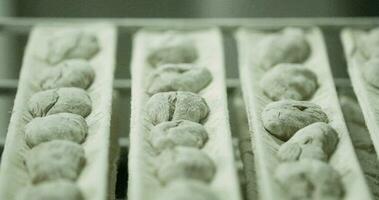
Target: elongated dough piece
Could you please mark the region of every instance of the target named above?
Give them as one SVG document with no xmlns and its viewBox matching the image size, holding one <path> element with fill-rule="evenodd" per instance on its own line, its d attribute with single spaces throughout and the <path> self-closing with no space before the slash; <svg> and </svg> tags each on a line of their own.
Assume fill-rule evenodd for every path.
<svg viewBox="0 0 379 200">
<path fill-rule="evenodd" d="M 358 100 L 359 104 L 362 109 L 364 118 L 375 148 L 376 152 L 379 152 L 379 107 L 378 103 L 379 93 L 379 88 L 373 85 L 365 76 L 365 74 L 370 73 L 376 73 L 373 71 L 369 72 L 366 70 L 370 70 L 370 66 L 367 65 L 368 62 L 373 62 L 375 58 L 367 59 L 365 54 L 363 52 L 367 51 L 372 49 L 361 43 L 367 43 L 370 33 L 362 30 L 357 30 L 348 28 L 343 30 L 341 37 L 345 54 L 347 61 L 348 67 L 348 71 L 352 84 L 353 88 Z M 372 41 L 372 45 L 377 45 L 376 41 Z M 379 65 L 375 67 L 378 72 Z M 379 46 L 377 46 L 378 52 L 379 50 Z"/>
<path fill-rule="evenodd" d="M 164 191 L 157 198 L 157 200 L 216 200 L 218 199 L 216 195 L 210 189 L 208 185 L 202 182 L 198 181 L 188 180 L 185 181 L 181 180 L 177 180 L 179 181 L 175 181 L 166 187 Z"/>
<path fill-rule="evenodd" d="M 60 180 L 56 181 L 48 182 L 33 186 L 27 187 L 24 188 L 21 192 L 16 194 L 16 200 L 82 200 L 84 199 L 79 188 L 78 187 L 75 183 L 64 180 Z"/>
<path fill-rule="evenodd" d="M 78 143 L 82 143 L 85 139 L 86 135 L 88 131 L 88 126 L 85 120 L 82 116 L 76 114 L 66 113 L 60 113 L 56 114 L 43 117 L 37 117 L 33 119 L 26 125 L 24 130 L 25 138 L 26 143 L 31 147 L 33 147 L 45 142 L 59 139 L 72 141 Z"/>
<path fill-rule="evenodd" d="M 352 93 L 353 91 L 352 87 L 342 89 L 348 92 L 339 96 L 340 100 L 341 107 L 343 111 L 350 134 L 356 153 L 366 177 L 368 184 L 371 188 L 375 199 L 379 199 L 379 181 L 377 178 L 379 175 L 379 161 L 377 157 L 373 143 L 370 137 L 369 132 L 365 124 L 363 114 L 358 102 L 355 98 Z"/>
<path fill-rule="evenodd" d="M 259 61 L 255 58 L 258 43 L 273 32 L 268 31 L 250 30 L 242 28 L 236 32 L 236 37 L 238 45 L 241 83 L 248 114 L 250 128 L 254 135 L 256 149 L 255 154 L 260 199 L 267 200 L 287 199 L 285 190 L 279 186 L 277 181 L 274 180 L 273 175 L 280 162 L 277 156 L 277 152 L 280 146 L 283 142 L 273 137 L 264 129 L 261 118 L 262 109 L 271 101 L 264 93 L 259 83 L 266 71 L 257 65 Z M 339 105 L 334 83 L 326 53 L 325 45 L 321 31 L 317 28 L 309 28 L 304 30 L 305 36 L 311 48 L 311 55 L 304 64 L 306 68 L 314 72 L 317 76 L 319 86 L 310 101 L 320 106 L 327 116 L 329 120 L 329 124 L 337 133 L 339 137 L 339 142 L 335 151 L 330 158 L 329 163 L 342 177 L 341 181 L 346 192 L 343 199 L 371 199 L 371 195 L 354 151 Z"/>
<path fill-rule="evenodd" d="M 113 76 L 115 61 L 116 37 L 116 30 L 114 26 L 106 24 L 78 25 L 66 25 L 43 26 L 35 27 L 32 32 L 28 42 L 23 60 L 23 64 L 20 76 L 20 80 L 5 145 L 1 163 L 0 174 L 0 199 L 14 200 L 16 194 L 29 185 L 31 181 L 24 163 L 24 156 L 30 149 L 26 143 L 24 136 L 24 131 L 25 125 L 33 118 L 28 111 L 27 104 L 31 96 L 42 89 L 39 87 L 41 72 L 50 69 L 54 66 L 48 64 L 46 56 L 48 48 L 47 38 L 72 30 L 90 33 L 96 37 L 99 45 L 99 51 L 92 57 L 89 60 L 91 67 L 95 70 L 96 77 L 87 92 L 92 102 L 92 112 L 85 118 L 88 125 L 88 132 L 85 141 L 81 144 L 84 150 L 85 154 L 86 163 L 79 176 L 75 184 L 78 186 L 85 200 L 108 200 L 115 191 L 108 191 L 108 186 L 113 184 L 114 180 L 108 181 L 109 173 L 115 173 L 110 171 L 110 161 L 114 155 L 111 151 L 111 138 L 116 136 L 110 132 L 111 107 L 112 97 Z"/>
<path fill-rule="evenodd" d="M 27 153 L 25 159 L 25 163 L 27 167 L 33 183 L 37 183 L 56 180 L 61 179 L 65 179 L 75 181 L 80 174 L 81 170 L 85 165 L 84 149 L 80 145 L 70 141 L 60 140 L 54 140 L 47 142 L 43 143 L 35 147 Z"/>
<path fill-rule="evenodd" d="M 240 88 L 239 88 L 232 92 L 232 109 L 230 109 L 231 123 L 234 133 L 233 131 L 234 136 L 238 138 L 238 144 L 240 155 L 243 165 L 243 172 L 241 182 L 242 192 L 245 199 L 249 200 L 253 200 L 258 199 L 257 186 L 257 178 L 255 163 L 255 140 L 249 129 L 247 114 L 244 101 L 242 96 L 242 92 Z"/>
<path fill-rule="evenodd" d="M 208 139 L 204 146 L 201 150 L 205 152 L 213 161 L 216 168 L 216 172 L 209 186 L 215 193 L 220 200 L 239 200 L 241 197 L 233 155 L 231 135 L 228 119 L 228 113 L 227 109 L 223 51 L 221 34 L 219 29 L 211 29 L 196 30 L 185 32 L 176 32 L 181 37 L 186 37 L 193 41 L 197 51 L 198 57 L 195 64 L 206 67 L 210 72 L 213 78 L 209 85 L 203 89 L 198 93 L 205 101 L 209 108 L 209 113 L 205 120 L 201 123 L 208 133 Z M 152 200 L 157 198 L 165 189 L 156 176 L 156 169 L 157 153 L 150 143 L 150 136 L 153 125 L 148 120 L 146 113 L 146 106 L 147 102 L 150 97 L 145 90 L 148 77 L 153 73 L 156 68 L 150 64 L 147 59 L 149 54 L 150 45 L 164 38 L 167 32 L 163 31 L 142 30 L 136 33 L 133 43 L 132 69 L 132 103 L 130 140 L 129 163 L 128 200 Z"/>
<path fill-rule="evenodd" d="M 29 112 L 31 113 L 33 117 L 40 117 L 53 114 L 66 112 L 80 115 L 84 117 L 88 116 L 91 113 L 92 107 L 91 99 L 85 90 L 78 88 L 74 88 L 63 88 L 46 90 L 39 92 L 35 93 L 30 99 L 28 103 Z"/>
</svg>

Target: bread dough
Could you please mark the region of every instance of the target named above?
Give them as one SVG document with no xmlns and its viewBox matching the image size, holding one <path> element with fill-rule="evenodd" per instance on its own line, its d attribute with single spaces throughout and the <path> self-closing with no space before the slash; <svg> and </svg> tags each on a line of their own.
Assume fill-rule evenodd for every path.
<svg viewBox="0 0 379 200">
<path fill-rule="evenodd" d="M 42 183 L 38 185 L 26 187 L 22 192 L 17 195 L 16 200 L 84 200 L 84 198 L 79 188 L 75 183 L 67 181 L 59 180 L 61 181 L 57 181 Z"/>
<path fill-rule="evenodd" d="M 368 83 L 377 88 L 379 88 L 379 53 L 377 58 L 373 58 L 366 62 L 363 67 L 362 73 L 364 78 Z"/>
<path fill-rule="evenodd" d="M 276 34 L 272 34 L 263 39 L 259 44 L 258 47 L 260 54 L 258 55 L 258 59 L 261 67 L 265 69 L 271 68 L 277 64 L 282 63 L 301 63 L 305 61 L 309 57 L 311 50 L 310 46 L 302 30 L 297 28 L 286 28 L 281 32 Z"/>
<path fill-rule="evenodd" d="M 346 120 L 347 121 L 355 123 L 360 125 L 365 126 L 365 122 L 363 114 L 360 107 L 357 102 L 356 100 L 349 96 L 340 96 L 339 99 L 344 116 Z"/>
<path fill-rule="evenodd" d="M 199 181 L 189 180 L 179 180 L 173 182 L 168 185 L 158 197 L 157 199 L 160 200 L 217 200 L 219 199 L 215 193 L 211 189 L 208 185 L 204 183 Z"/>
<path fill-rule="evenodd" d="M 321 107 L 313 103 L 305 101 L 285 100 L 270 103 L 262 110 L 262 120 L 264 128 L 271 134 L 284 141 L 286 141 L 292 137 L 295 133 L 297 131 L 313 123 L 318 122 L 328 122 L 327 115 L 322 111 Z"/>
<path fill-rule="evenodd" d="M 41 117 L 53 114 L 66 112 L 80 115 L 84 117 L 88 116 L 91 112 L 92 108 L 92 103 L 90 98 L 86 91 L 82 89 L 70 87 L 71 88 L 66 88 L 52 89 L 35 93 L 31 98 L 28 103 L 28 108 L 33 117 Z"/>
<path fill-rule="evenodd" d="M 351 139 L 353 143 L 354 147 L 375 154 L 375 149 L 368 130 L 367 127 L 363 126 L 353 123 L 348 123 L 348 127 L 350 134 Z"/>
<path fill-rule="evenodd" d="M 149 56 L 148 54 L 147 61 L 154 67 L 163 64 L 167 64 L 172 63 L 170 64 L 185 63 L 193 63 L 198 57 L 198 53 L 193 41 L 188 37 L 170 32 L 167 32 L 161 39 L 154 41 L 149 51 Z"/>
<path fill-rule="evenodd" d="M 307 100 L 312 97 L 318 86 L 317 83 L 317 77 L 312 71 L 308 69 L 304 66 L 300 64 L 279 64 L 265 73 L 260 82 L 260 86 L 265 94 L 270 98 L 275 101 L 284 99 L 303 100 Z"/>
<path fill-rule="evenodd" d="M 187 91 L 197 93 L 208 85 L 212 80 L 212 76 L 208 69 L 203 67 L 199 67 L 195 65 L 191 64 L 166 64 L 161 66 L 150 76 L 148 85 L 147 86 L 147 93 L 151 95 L 155 94 L 159 92 L 178 91 Z"/>
<path fill-rule="evenodd" d="M 369 60 L 370 59 L 375 57 L 378 58 L 379 56 L 379 28 L 375 28 L 370 31 L 364 36 L 361 39 L 357 44 L 359 49 L 364 57 Z"/>
<path fill-rule="evenodd" d="M 150 122 L 154 125 L 158 124 L 162 122 L 174 120 L 187 120 L 195 122 L 199 122 L 205 118 L 206 118 L 209 112 L 209 108 L 205 100 L 200 96 L 190 92 L 178 91 L 176 92 L 166 92 L 158 93 L 152 96 L 148 101 L 146 105 L 146 110 L 147 116 Z"/>
<path fill-rule="evenodd" d="M 328 124 L 323 122 L 317 122 L 303 128 L 298 131 L 285 143 L 281 146 L 278 152 L 278 156 L 281 160 L 286 161 L 293 161 L 306 158 L 312 159 L 316 159 L 324 161 L 327 161 L 336 148 L 338 141 L 338 135 L 334 129 Z"/>
<path fill-rule="evenodd" d="M 151 142 L 153 147 L 159 152 L 165 149 L 174 147 L 175 146 L 186 146 L 190 147 L 199 148 L 203 147 L 208 138 L 208 134 L 205 128 L 201 124 L 185 120 L 177 120 L 175 121 L 163 122 L 155 126 L 151 131 Z"/>
<path fill-rule="evenodd" d="M 379 178 L 378 180 L 379 174 L 379 165 L 378 158 L 376 153 L 365 151 L 367 150 L 356 149 L 356 153 L 359 161 L 360 162 L 365 175 L 367 181 L 374 195 L 375 199 L 379 197 L 379 192 L 378 188 L 379 184 Z"/>
<path fill-rule="evenodd" d="M 65 30 L 54 35 L 48 39 L 48 50 L 47 61 L 52 64 L 56 64 L 66 59 L 75 59 L 73 58 L 89 59 L 93 57 L 100 49 L 99 44 L 97 37 L 93 34 L 81 31 L 73 30 Z"/>
<path fill-rule="evenodd" d="M 70 181 L 75 181 L 78 177 L 85 163 L 85 153 L 83 148 L 81 145 L 74 143 L 70 141 L 60 140 L 54 140 L 47 142 L 43 143 L 35 147 L 28 152 L 25 157 L 26 165 L 30 176 L 33 183 L 38 184 L 36 183 L 51 181 L 61 179 L 66 179 Z"/>
<path fill-rule="evenodd" d="M 213 178 L 215 174 L 216 170 L 215 164 L 207 154 L 196 148 L 187 147 L 183 147 L 177 146 L 177 147 L 167 150 L 161 153 L 158 158 L 157 167 L 157 176 L 160 181 L 165 184 L 177 179 L 193 179 L 202 181 L 206 182 L 210 182 Z"/>
<path fill-rule="evenodd" d="M 71 60 L 66 60 L 54 67 L 46 70 L 41 76 L 40 82 L 40 86 L 43 90 L 59 88 L 64 87 L 76 87 L 86 89 L 91 85 L 95 77 L 95 72 L 88 61 L 81 59 L 73 59 Z"/>
<path fill-rule="evenodd" d="M 379 198 L 379 190 L 377 189 L 379 185 L 379 164 L 375 150 L 375 149 L 364 121 L 363 114 L 356 99 L 350 96 L 345 95 L 339 97 L 342 110 L 343 111 L 347 126 L 349 130 L 350 136 L 355 149 L 356 154 L 366 178 L 367 181 L 373 193 L 375 198 Z"/>
<path fill-rule="evenodd" d="M 352 140 L 353 144 L 356 149 L 364 150 L 371 153 L 375 153 L 374 145 L 373 144 L 368 130 L 366 126 L 363 114 L 358 103 L 353 97 L 348 96 L 344 95 L 346 96 L 340 96 L 339 98 L 344 117 L 347 123 L 346 123 L 349 130 L 350 136 Z"/>
<path fill-rule="evenodd" d="M 27 144 L 31 147 L 35 146 L 41 143 L 59 139 L 63 140 L 67 140 L 79 143 L 83 142 L 85 138 L 88 131 L 88 126 L 85 120 L 82 116 L 76 114 L 66 113 L 59 113 L 57 114 L 49 115 L 45 117 L 39 117 L 35 118 L 28 123 L 25 127 L 25 139 Z"/>
<path fill-rule="evenodd" d="M 293 162 L 287 162 L 280 164 L 276 170 L 275 174 L 275 178 L 284 189 L 284 191 L 287 191 L 290 198 L 294 200 L 337 200 L 342 199 L 343 193 L 344 193 L 341 178 L 337 171 L 328 164 L 318 160 L 310 159 L 304 159 L 299 161 Z"/>
</svg>

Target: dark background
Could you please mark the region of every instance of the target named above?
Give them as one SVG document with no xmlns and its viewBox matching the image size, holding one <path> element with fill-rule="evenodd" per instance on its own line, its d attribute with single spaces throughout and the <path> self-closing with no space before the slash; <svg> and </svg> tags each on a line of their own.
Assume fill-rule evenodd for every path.
<svg viewBox="0 0 379 200">
<path fill-rule="evenodd" d="M 343 16 L 379 16 L 379 0 L 85 0 L 16 0 L 14 14 L 18 16 L 27 17 L 173 17 L 177 18 L 212 17 L 320 17 Z"/>
</svg>

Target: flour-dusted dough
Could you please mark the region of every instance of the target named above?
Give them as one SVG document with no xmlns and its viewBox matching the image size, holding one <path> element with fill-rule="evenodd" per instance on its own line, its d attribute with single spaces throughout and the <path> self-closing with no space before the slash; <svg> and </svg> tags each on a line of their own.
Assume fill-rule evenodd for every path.
<svg viewBox="0 0 379 200">
<path fill-rule="evenodd" d="M 70 141 L 62 140 L 55 140 L 43 143 L 31 149 L 25 156 L 26 164 L 30 176 L 33 183 L 37 183 L 44 182 L 61 179 L 66 179 L 71 181 L 75 181 L 78 177 L 85 163 L 85 154 L 84 149 L 80 145 Z"/>
<path fill-rule="evenodd" d="M 301 64 L 294 64 L 282 63 L 284 64 L 279 64 L 265 73 L 260 82 L 260 86 L 265 94 L 273 100 L 291 99 L 296 100 L 308 100 L 314 93 L 317 89 L 317 76 L 310 70 Z"/>
<path fill-rule="evenodd" d="M 115 169 L 114 165 L 117 160 L 117 152 L 118 145 L 114 132 L 110 130 L 110 123 L 112 103 L 112 88 L 114 71 L 117 31 L 114 25 L 106 23 L 55 23 L 32 27 L 23 58 L 17 93 L 2 156 L 0 174 L 0 200 L 15 200 L 17 195 L 28 186 L 32 186 L 21 199 L 44 200 L 101 200 L 114 199 Z M 35 118 L 29 112 L 28 104 L 33 95 L 45 89 L 41 87 L 40 79 L 43 73 L 59 67 L 61 61 L 69 60 L 73 56 L 81 57 L 100 46 L 102 50 L 88 61 L 97 75 L 88 91 L 80 90 L 84 93 L 87 93 L 85 99 L 91 99 L 88 107 L 92 107 L 93 114 L 86 117 L 70 113 L 59 113 Z M 56 109 L 59 104 L 64 112 L 72 109 L 72 99 L 79 99 L 77 93 L 68 93 L 64 96 L 60 96 L 61 87 L 57 85 L 58 97 L 54 95 L 48 96 L 48 100 L 39 98 L 47 103 L 38 109 L 48 112 Z M 74 171 L 84 153 L 73 147 L 54 145 L 41 149 L 47 144 L 56 140 L 63 140 L 67 142 L 80 143 L 76 146 L 85 152 L 84 156 L 86 161 L 78 177 Z M 60 74 L 49 78 L 73 78 L 72 74 L 79 75 L 74 72 L 67 74 Z M 64 180 L 74 189 L 70 190 L 63 184 L 56 184 L 57 179 Z M 74 33 L 74 37 L 71 32 L 78 32 L 79 36 Z M 62 170 L 53 167 L 62 166 Z M 54 60 L 54 64 L 47 62 Z M 89 67 L 87 62 L 84 67 Z M 64 162 L 68 166 L 63 166 Z"/>
<path fill-rule="evenodd" d="M 377 88 L 379 88 L 379 55 L 378 53 L 378 57 L 374 58 L 373 58 L 368 61 L 362 66 L 363 68 L 362 72 L 364 78 L 368 83 Z M 379 49 L 379 45 L 377 48 Z"/>
<path fill-rule="evenodd" d="M 76 87 L 86 89 L 91 85 L 95 77 L 95 72 L 88 61 L 83 59 L 73 59 L 69 60 L 66 60 L 54 67 L 46 70 L 41 76 L 39 84 L 41 88 L 45 90 L 47 89 L 51 89 L 63 87 Z"/>
<path fill-rule="evenodd" d="M 212 81 L 198 94 L 183 91 L 158 93 L 150 97 L 146 92 L 149 81 L 149 77 L 155 70 L 165 66 L 159 64 L 156 68 L 150 65 L 147 59 L 150 52 L 150 48 L 155 41 L 160 41 L 168 31 L 164 30 L 152 30 L 146 29 L 138 31 L 134 36 L 133 47 L 133 55 L 131 67 L 132 73 L 132 103 L 130 139 L 129 173 L 128 186 L 128 200 L 156 200 L 171 185 L 173 180 L 165 184 L 158 175 L 158 170 L 161 165 L 169 166 L 167 172 L 167 177 L 177 180 L 190 181 L 192 176 L 200 177 L 200 181 L 213 179 L 205 185 L 216 193 L 221 200 L 240 200 L 241 198 L 233 152 L 226 97 L 222 34 L 218 28 L 206 28 L 201 29 L 181 31 L 180 35 L 190 39 L 199 56 L 193 66 L 199 66 L 207 68 L 212 75 Z M 186 120 L 203 125 L 207 132 L 208 139 L 202 148 L 185 146 L 190 143 L 194 144 L 191 138 L 197 138 L 201 140 L 203 134 L 196 133 L 191 129 L 183 130 L 180 124 L 177 128 L 172 128 L 173 133 L 169 131 L 156 134 L 174 142 L 179 142 L 179 137 L 187 138 L 191 141 L 180 140 L 186 143 L 174 145 L 159 152 L 153 145 L 154 129 L 162 123 L 169 123 L 178 120 Z M 199 172 L 202 168 L 197 170 L 193 168 L 184 168 L 185 165 L 191 166 L 198 165 L 197 159 L 186 155 L 170 160 L 171 164 L 161 161 L 160 156 L 166 152 L 178 148 L 190 148 L 199 153 L 205 155 L 211 160 L 216 171 L 213 178 L 208 178 Z M 173 194 L 168 193 L 162 199 L 201 199 L 201 192 L 193 191 L 182 194 L 175 189 Z M 189 174 L 184 171 L 191 171 L 196 170 L 195 174 Z M 208 195 L 202 199 L 213 200 Z M 187 158 L 188 162 L 180 161 Z M 203 167 L 202 160 L 199 165 Z M 195 144 L 200 145 L 200 141 Z"/>
<path fill-rule="evenodd" d="M 346 120 L 347 121 L 352 122 L 358 124 L 362 126 L 366 126 L 365 123 L 364 117 L 361 109 L 359 105 L 358 106 L 358 102 L 351 97 L 347 96 L 340 96 L 339 99 L 344 116 Z"/>
<path fill-rule="evenodd" d="M 290 139 L 279 148 L 278 154 L 279 158 L 284 161 L 293 161 L 306 158 L 312 159 L 316 159 L 324 161 L 327 161 L 336 148 L 338 141 L 338 136 L 336 132 L 329 124 L 322 122 L 316 122 L 301 129 L 294 134 L 291 139 Z"/>
<path fill-rule="evenodd" d="M 211 189 L 208 185 L 204 183 L 199 181 L 189 180 L 179 180 L 171 183 L 167 186 L 166 187 L 163 192 L 159 195 L 157 199 L 160 200 L 217 200 L 219 199 L 215 193 Z"/>
<path fill-rule="evenodd" d="M 259 45 L 260 53 L 258 61 L 262 68 L 267 69 L 271 68 L 279 63 L 300 63 L 305 61 L 309 57 L 311 50 L 308 42 L 304 35 L 303 30 L 295 28 L 286 28 L 280 33 L 269 35 L 258 44 Z"/>
<path fill-rule="evenodd" d="M 163 122 L 155 126 L 151 131 L 151 141 L 152 145 L 156 150 L 160 152 L 165 149 L 174 147 L 175 146 L 185 146 L 199 148 L 203 147 L 208 138 L 208 134 L 204 126 L 198 123 L 193 122 L 186 120 L 178 120 L 174 121 Z"/>
<path fill-rule="evenodd" d="M 209 108 L 205 100 L 200 96 L 194 93 L 188 92 L 179 91 L 177 92 L 166 92 L 158 93 L 152 96 L 148 101 L 146 105 L 146 113 L 151 123 L 155 125 L 165 121 L 176 120 L 187 120 L 195 122 L 199 122 L 205 118 L 206 118 L 209 112 Z"/>
<path fill-rule="evenodd" d="M 202 151 L 196 148 L 178 146 L 174 148 L 162 152 L 158 158 L 157 167 L 157 175 L 159 180 L 164 183 L 168 183 L 177 179 L 193 179 L 202 181 L 206 182 L 210 182 L 214 176 L 216 172 L 216 167 L 214 163 L 208 155 Z"/>
<path fill-rule="evenodd" d="M 342 199 L 343 193 L 344 193 L 340 175 L 338 173 L 335 169 L 327 163 L 318 160 L 310 159 L 304 159 L 299 161 L 293 162 L 286 162 L 279 165 L 275 173 L 275 177 L 279 182 L 282 187 L 284 187 L 291 199 L 296 200 L 337 200 Z"/>
<path fill-rule="evenodd" d="M 375 154 L 375 149 L 368 130 L 366 126 L 363 114 L 357 101 L 352 97 L 344 95 L 339 97 L 340 102 L 342 110 L 344 114 L 352 141 L 355 148 L 358 149 L 362 150 Z"/>
<path fill-rule="evenodd" d="M 297 131 L 313 123 L 318 122 L 328 122 L 328 118 L 326 114 L 322 111 L 321 107 L 313 103 L 305 101 L 285 100 L 274 102 L 267 104 L 262 113 L 262 120 L 264 128 L 271 134 L 284 141 L 286 141 L 292 137 Z"/>
<path fill-rule="evenodd" d="M 16 200 L 84 200 L 84 198 L 79 188 L 75 183 L 67 181 L 59 180 L 61 181 L 57 181 L 42 183 L 38 185 L 34 186 L 30 186 L 23 189 L 22 192 L 17 195 Z"/>
<path fill-rule="evenodd" d="M 147 58 L 148 62 L 154 67 L 162 64 L 177 63 L 193 63 L 198 57 L 198 53 L 196 48 L 194 45 L 193 41 L 185 36 L 171 32 L 167 32 L 161 39 L 153 43 L 150 49 L 149 54 Z"/>
<path fill-rule="evenodd" d="M 33 117 L 41 117 L 53 114 L 66 112 L 80 115 L 84 117 L 88 116 L 91 112 L 92 108 L 92 102 L 88 94 L 85 90 L 79 88 L 69 87 L 67 88 L 52 89 L 35 93 L 31 98 L 28 103 L 28 108 Z"/>
<path fill-rule="evenodd" d="M 210 72 L 207 68 L 198 66 L 194 64 L 166 64 L 159 67 L 150 77 L 149 82 L 147 86 L 147 93 L 151 95 L 159 92 L 178 91 L 187 91 L 197 93 L 208 85 L 212 80 L 212 76 Z"/>
<path fill-rule="evenodd" d="M 370 30 L 365 37 L 361 37 L 360 43 L 359 41 L 357 44 L 357 45 L 360 51 L 367 60 L 368 58 L 368 60 L 375 57 L 379 57 L 379 28 L 378 28 Z"/>
<path fill-rule="evenodd" d="M 357 101 L 353 96 L 344 94 L 339 97 L 340 102 L 349 131 L 357 156 L 365 175 L 367 182 L 371 188 L 374 198 L 379 198 L 379 189 L 378 191 L 379 183 L 379 178 L 378 180 L 379 172 L 379 163 L 375 149 L 368 130 L 365 123 L 362 111 Z"/>
<path fill-rule="evenodd" d="M 321 118 L 320 122 L 327 122 L 338 133 L 339 139 L 337 147 L 330 159 L 328 163 L 319 160 L 313 159 L 313 161 L 320 162 L 336 171 L 341 177 L 338 185 L 345 191 L 343 199 L 372 199 L 361 169 L 357 160 L 338 102 L 332 75 L 330 68 L 324 39 L 322 35 L 322 31 L 316 27 L 303 27 L 305 36 L 311 47 L 312 52 L 310 56 L 304 63 L 306 68 L 314 72 L 317 76 L 319 87 L 310 100 L 316 107 L 317 112 L 307 112 L 308 109 L 301 106 L 293 112 L 289 109 L 285 112 L 272 112 L 270 118 L 274 119 L 271 125 L 277 128 L 277 134 L 281 135 L 280 131 L 288 129 L 287 125 L 292 123 L 305 125 L 300 128 L 316 123 Z M 249 28 L 242 28 L 237 32 L 236 37 L 238 43 L 239 55 L 241 85 L 243 89 L 245 99 L 248 109 L 249 125 L 253 134 L 255 154 L 258 178 L 259 198 L 268 200 L 291 199 L 288 194 L 291 190 L 295 194 L 300 194 L 301 192 L 313 187 L 311 184 L 302 184 L 303 174 L 293 181 L 281 184 L 279 181 L 275 180 L 275 170 L 282 163 L 277 154 L 280 147 L 283 143 L 270 135 L 267 131 L 267 125 L 262 118 L 262 112 L 265 106 L 270 104 L 271 100 L 265 96 L 259 84 L 259 82 L 267 71 L 262 69 L 257 59 L 260 49 L 257 44 L 268 36 L 277 34 L 277 30 L 283 27 L 273 26 L 271 30 L 265 30 Z M 312 200 L 319 199 L 328 199 L 313 195 Z M 323 185 L 334 189 L 333 183 Z M 287 175 L 291 168 L 290 167 L 282 172 Z M 307 192 L 302 199 L 307 199 Z M 291 121 L 284 120 L 289 117 Z M 302 159 L 294 162 L 300 162 L 304 159 Z M 292 184 L 295 180 L 297 183 Z M 313 119 L 308 121 L 309 118 Z"/>
<path fill-rule="evenodd" d="M 376 153 L 367 151 L 362 149 L 363 150 L 356 148 L 356 153 L 364 171 L 368 184 L 370 185 L 375 198 L 376 200 L 379 196 L 379 189 L 378 191 L 379 183 L 379 178 L 378 180 L 379 172 L 379 163 L 378 158 Z"/>
<path fill-rule="evenodd" d="M 377 152 L 379 152 L 378 133 L 378 97 L 378 81 L 376 75 L 378 71 L 379 47 L 379 28 L 377 27 L 369 31 L 366 29 L 346 28 L 342 31 L 341 36 L 344 51 L 348 66 L 348 71 L 357 100 L 349 96 L 344 96 L 343 99 L 349 99 L 348 103 L 341 101 L 341 106 L 345 114 L 345 117 L 356 153 L 369 185 L 373 194 L 373 199 L 378 199 L 379 195 L 379 178 L 379 165 Z M 358 110 L 359 115 L 353 115 L 351 110 Z"/>
<path fill-rule="evenodd" d="M 26 125 L 25 130 L 25 139 L 27 144 L 31 147 L 35 146 L 41 143 L 59 139 L 72 141 L 78 143 L 83 142 L 86 136 L 88 130 L 88 126 L 85 120 L 82 116 L 76 114 L 66 113 L 59 113 L 57 114 L 49 115 L 45 117 L 37 117 L 32 120 Z"/>
<path fill-rule="evenodd" d="M 52 64 L 56 64 L 66 59 L 71 59 L 75 58 L 88 59 L 92 58 L 100 49 L 99 44 L 97 37 L 93 34 L 82 31 L 72 29 L 68 30 L 62 31 L 48 39 L 48 50 L 47 61 Z"/>
<path fill-rule="evenodd" d="M 367 127 L 357 124 L 349 122 L 348 126 L 350 134 L 354 147 L 359 149 L 364 150 L 371 153 L 375 154 L 375 148 L 373 142 L 371 138 L 368 130 Z"/>
</svg>

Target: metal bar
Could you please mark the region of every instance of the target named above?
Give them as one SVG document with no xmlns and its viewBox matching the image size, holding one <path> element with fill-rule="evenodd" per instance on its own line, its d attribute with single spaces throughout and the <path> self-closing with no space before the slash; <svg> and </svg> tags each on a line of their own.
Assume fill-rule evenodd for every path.
<svg viewBox="0 0 379 200">
<path fill-rule="evenodd" d="M 7 90 L 11 89 L 12 90 L 16 90 L 18 86 L 18 80 L 16 79 L 0 79 L 0 90 L 7 89 Z"/>
<path fill-rule="evenodd" d="M 0 79 L 0 90 L 16 90 L 18 86 L 18 79 Z M 131 85 L 131 80 L 129 79 L 119 79 L 114 81 L 114 89 L 130 89 Z"/>
<path fill-rule="evenodd" d="M 18 85 L 18 80 L 16 79 L 0 79 L 0 90 L 6 89 L 9 90 L 16 90 Z M 118 89 L 123 90 L 132 88 L 131 87 L 131 80 L 129 79 L 116 79 L 114 82 L 114 89 Z M 239 86 L 239 80 L 237 79 L 227 79 L 227 87 L 230 88 L 235 88 Z"/>
<path fill-rule="evenodd" d="M 43 23 L 90 23 L 94 22 L 101 23 L 101 22 L 112 23 L 118 26 L 122 30 L 129 32 L 133 32 L 138 29 L 143 27 L 160 28 L 171 28 L 188 29 L 210 27 L 217 26 L 226 31 L 229 30 L 233 30 L 238 27 L 242 26 L 247 27 L 251 26 L 254 27 L 263 27 L 261 28 L 288 26 L 318 26 L 326 28 L 340 28 L 345 26 L 364 27 L 375 26 L 379 25 L 379 17 L 354 17 L 326 18 L 322 17 L 318 18 L 227 18 L 229 19 L 221 18 L 209 18 L 187 19 L 164 19 L 160 18 L 158 19 L 124 18 L 80 18 L 82 19 L 74 18 L 20 18 L 0 17 L 0 29 L 7 29 L 17 31 L 29 31 L 32 26 Z"/>
<path fill-rule="evenodd" d="M 120 147 L 123 148 L 128 149 L 129 147 L 129 138 L 127 137 L 120 137 L 118 140 Z M 0 141 L 0 157 L 2 152 L 1 151 L 2 147 L 3 148 L 5 144 L 5 138 L 1 138 Z"/>
<path fill-rule="evenodd" d="M 109 22 L 119 26 L 130 27 L 159 27 L 172 26 L 176 27 L 191 26 L 217 26 L 226 27 L 241 26 L 253 24 L 280 25 L 298 25 L 307 26 L 311 25 L 330 26 L 370 25 L 379 24 L 379 17 L 339 17 L 331 18 L 327 17 L 309 18 L 199 18 L 195 19 L 181 18 L 174 19 L 160 18 L 28 18 L 2 17 L 0 20 L 0 24 L 14 26 L 30 26 L 42 23 L 62 23 L 68 22 L 72 23 L 95 22 Z"/>
<path fill-rule="evenodd" d="M 336 87 L 340 87 L 344 88 L 349 87 L 351 88 L 352 87 L 351 82 L 349 78 L 335 78 L 334 81 L 336 85 Z"/>
<path fill-rule="evenodd" d="M 130 90 L 131 88 L 131 80 L 129 79 L 118 79 L 114 80 L 114 89 L 123 90 Z"/>
<path fill-rule="evenodd" d="M 5 90 L 17 90 L 18 84 L 18 80 L 16 79 L 0 79 L 0 91 Z M 127 90 L 131 88 L 131 80 L 129 79 L 116 79 L 114 82 L 114 89 L 123 90 Z M 226 84 L 228 89 L 238 88 L 240 84 L 239 79 L 235 78 L 231 78 L 226 80 Z M 334 78 L 335 82 L 337 86 L 351 86 L 350 80 L 347 78 Z"/>
</svg>

